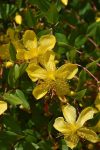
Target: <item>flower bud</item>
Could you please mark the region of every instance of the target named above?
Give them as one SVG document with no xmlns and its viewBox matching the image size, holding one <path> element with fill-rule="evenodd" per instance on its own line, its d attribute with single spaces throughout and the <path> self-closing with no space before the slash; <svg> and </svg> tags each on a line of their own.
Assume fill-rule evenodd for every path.
<svg viewBox="0 0 100 150">
<path fill-rule="evenodd" d="M 8 62 L 5 62 L 4 66 L 7 68 L 9 68 L 13 66 L 14 64 L 14 63 L 10 61 L 6 61 Z"/>
<path fill-rule="evenodd" d="M 15 22 L 20 25 L 21 23 L 22 25 L 22 16 L 18 14 L 15 16 Z"/>
</svg>

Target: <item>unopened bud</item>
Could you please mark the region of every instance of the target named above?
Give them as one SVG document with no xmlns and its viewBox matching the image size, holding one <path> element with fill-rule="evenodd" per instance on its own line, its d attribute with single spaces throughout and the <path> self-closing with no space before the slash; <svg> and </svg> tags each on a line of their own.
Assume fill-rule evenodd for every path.
<svg viewBox="0 0 100 150">
<path fill-rule="evenodd" d="M 22 16 L 18 14 L 15 16 L 15 22 L 20 25 L 21 23 L 22 25 Z"/>
<path fill-rule="evenodd" d="M 13 62 L 9 61 L 7 62 L 3 65 L 7 68 L 9 68 L 13 66 L 15 64 Z"/>
</svg>

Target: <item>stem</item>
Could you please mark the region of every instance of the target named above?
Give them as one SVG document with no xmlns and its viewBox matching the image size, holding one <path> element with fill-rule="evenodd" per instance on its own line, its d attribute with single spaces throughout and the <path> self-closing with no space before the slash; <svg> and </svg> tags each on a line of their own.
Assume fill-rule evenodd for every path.
<svg viewBox="0 0 100 150">
<path fill-rule="evenodd" d="M 89 71 L 86 67 L 80 66 L 82 65 L 77 64 L 78 66 L 83 68 L 90 76 L 94 78 L 94 79 L 98 84 L 100 81 Z"/>
</svg>

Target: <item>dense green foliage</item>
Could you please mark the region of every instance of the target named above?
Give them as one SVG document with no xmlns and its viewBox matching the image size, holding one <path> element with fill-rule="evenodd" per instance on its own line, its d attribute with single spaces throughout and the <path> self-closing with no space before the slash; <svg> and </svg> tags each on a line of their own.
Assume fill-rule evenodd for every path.
<svg viewBox="0 0 100 150">
<path fill-rule="evenodd" d="M 93 107 L 95 110 L 94 118 L 86 122 L 86 126 L 96 132 L 99 138 L 100 128 L 100 0 L 69 0 L 67 5 L 65 5 L 59 0 L 0 0 L 0 101 L 7 102 L 7 111 L 5 107 L 4 113 L 0 112 L 0 150 L 66 150 L 70 150 L 63 137 L 53 126 L 55 119 L 62 116 L 61 108 L 63 104 L 65 105 L 69 104 L 75 107 L 77 111 L 77 115 L 87 107 Z M 56 91 L 56 95 L 51 86 L 51 81 L 47 80 L 44 85 L 45 78 L 40 77 L 40 78 L 34 80 L 33 74 L 28 72 L 27 68 L 30 62 L 28 61 L 31 54 L 25 54 L 25 59 L 23 54 L 19 55 L 17 50 L 23 48 L 21 44 L 22 40 L 25 49 L 28 50 L 31 45 L 27 45 L 27 41 L 35 39 L 40 42 L 40 49 L 43 38 L 47 42 L 44 36 L 49 34 L 55 37 L 51 37 L 51 41 L 49 49 L 55 51 L 55 60 L 51 60 L 51 64 L 55 62 L 57 69 L 66 64 L 76 64 L 75 66 L 67 66 L 71 75 L 67 75 L 68 85 L 60 80 L 64 73 L 59 71 L 56 73 L 60 79 L 55 81 Z M 86 140 L 80 138 L 75 150 L 98 150 L 100 147 L 100 142 L 92 143 Z M 37 93 L 31 91 L 37 87 L 37 84 L 42 79 L 43 84 L 42 88 L 45 88 L 46 84 L 48 83 L 50 87 L 50 91 L 39 98 Z M 39 64 L 36 66 L 32 65 L 35 69 L 41 67 L 43 64 L 39 56 Z M 27 30 L 36 32 L 29 37 Z M 69 95 L 63 94 L 65 87 Z M 0 105 L 1 112 L 6 103 Z M 49 59 L 49 54 L 41 59 Z M 78 72 L 77 71 L 73 73 L 74 70 L 77 64 Z M 59 95 L 59 91 L 63 92 Z M 67 98 L 67 102 L 63 100 Z M 51 55 L 54 55 L 53 51 Z M 47 77 L 51 79 L 51 76 Z M 54 38 L 56 38 L 56 43 Z"/>
</svg>

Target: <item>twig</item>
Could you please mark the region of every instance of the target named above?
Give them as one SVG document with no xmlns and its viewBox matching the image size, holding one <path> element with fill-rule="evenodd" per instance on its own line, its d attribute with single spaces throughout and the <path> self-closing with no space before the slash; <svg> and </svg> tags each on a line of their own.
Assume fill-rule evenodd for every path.
<svg viewBox="0 0 100 150">
<path fill-rule="evenodd" d="M 94 79 L 98 84 L 100 82 L 89 70 L 85 67 L 84 67 L 79 64 L 77 64 L 78 66 L 82 68 L 93 78 L 94 78 Z"/>
</svg>

